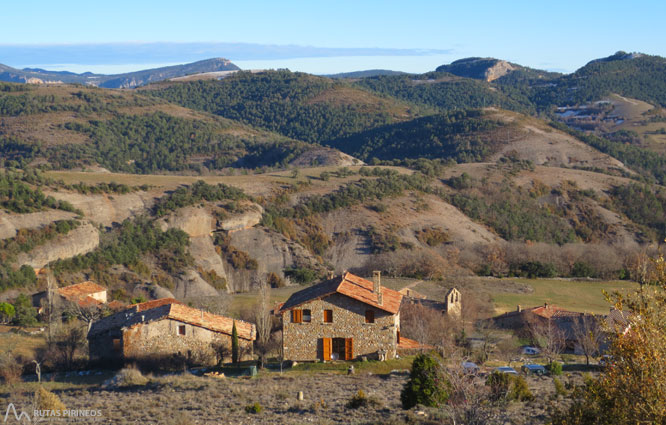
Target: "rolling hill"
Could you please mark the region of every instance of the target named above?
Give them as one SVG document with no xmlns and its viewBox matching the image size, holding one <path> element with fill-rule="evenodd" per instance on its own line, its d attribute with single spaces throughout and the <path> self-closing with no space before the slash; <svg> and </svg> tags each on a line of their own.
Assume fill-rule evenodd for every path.
<svg viewBox="0 0 666 425">
<path fill-rule="evenodd" d="M 215 58 L 187 64 L 171 66 L 113 75 L 95 74 L 88 72 L 80 74 L 69 72 L 48 71 L 41 69 L 18 69 L 0 64 L 0 81 L 20 83 L 43 84 L 79 84 L 111 88 L 134 88 L 158 81 L 195 74 L 224 71 L 233 71 L 241 69 L 225 58 Z"/>
</svg>

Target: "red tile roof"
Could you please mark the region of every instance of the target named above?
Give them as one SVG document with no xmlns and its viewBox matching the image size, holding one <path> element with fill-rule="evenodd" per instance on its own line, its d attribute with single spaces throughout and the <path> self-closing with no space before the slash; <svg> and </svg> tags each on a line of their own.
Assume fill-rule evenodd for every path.
<svg viewBox="0 0 666 425">
<path fill-rule="evenodd" d="M 429 349 L 433 349 L 434 347 L 426 344 L 422 344 L 417 341 L 400 336 L 400 341 L 397 348 L 400 350 L 408 350 Z"/>
<path fill-rule="evenodd" d="M 97 293 L 106 291 L 107 289 L 91 281 L 84 282 L 60 288 L 58 288 L 58 293 L 62 296 L 68 299 L 83 298 L 91 295 Z"/>
<path fill-rule="evenodd" d="M 173 298 L 165 298 L 132 305 L 124 310 L 94 322 L 89 333 L 89 337 L 112 329 L 136 325 L 144 322 L 144 315 L 135 315 L 135 313 L 149 312 L 150 321 L 170 319 L 226 334 L 231 335 L 234 322 L 235 322 L 239 338 L 250 340 L 256 339 L 256 330 L 255 325 L 247 322 L 213 314 L 198 309 L 192 308 Z M 137 317 L 141 317 L 140 321 Z"/>
<path fill-rule="evenodd" d="M 379 303 L 378 295 L 374 290 L 374 284 L 373 282 L 347 272 L 341 276 L 334 278 L 311 287 L 295 293 L 285 302 L 280 311 L 283 312 L 315 299 L 320 299 L 333 294 L 338 293 L 344 295 L 393 314 L 398 313 L 403 295 L 396 291 L 385 287 L 381 287 L 382 303 Z"/>
</svg>

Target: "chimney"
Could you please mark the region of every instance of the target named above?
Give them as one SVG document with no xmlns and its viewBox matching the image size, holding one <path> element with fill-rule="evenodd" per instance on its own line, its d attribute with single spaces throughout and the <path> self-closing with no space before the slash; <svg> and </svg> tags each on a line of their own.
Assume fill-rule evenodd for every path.
<svg viewBox="0 0 666 425">
<path fill-rule="evenodd" d="M 517 309 L 516 311 L 518 312 L 522 312 L 522 308 L 521 305 L 517 305 Z"/>
<path fill-rule="evenodd" d="M 382 294 L 381 291 L 381 271 L 373 271 L 373 292 L 377 294 L 378 298 L 378 304 L 381 305 L 383 304 Z"/>
<path fill-rule="evenodd" d="M 547 309 L 548 309 L 549 306 L 548 303 L 544 303 L 544 308 Z"/>
<path fill-rule="evenodd" d="M 329 271 L 327 275 L 328 279 L 333 279 L 334 277 L 334 271 Z"/>
</svg>

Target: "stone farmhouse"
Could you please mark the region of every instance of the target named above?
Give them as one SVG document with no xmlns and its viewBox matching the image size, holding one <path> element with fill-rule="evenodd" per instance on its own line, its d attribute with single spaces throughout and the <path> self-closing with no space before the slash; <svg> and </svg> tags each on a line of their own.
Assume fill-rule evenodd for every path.
<svg viewBox="0 0 666 425">
<path fill-rule="evenodd" d="M 125 305 L 117 301 L 108 302 L 107 295 L 107 289 L 91 281 L 83 282 L 55 289 L 53 302 L 57 306 L 63 306 L 69 303 L 73 303 L 83 308 L 106 306 L 113 310 L 118 310 L 125 307 Z M 38 309 L 38 313 L 42 314 L 48 306 L 48 291 L 43 291 L 32 295 L 32 305 Z"/>
<path fill-rule="evenodd" d="M 370 281 L 346 272 L 341 275 L 295 293 L 279 308 L 278 313 L 282 317 L 283 340 L 283 355 L 286 360 L 307 361 L 351 360 L 364 356 L 382 359 L 396 357 L 400 341 L 400 317 L 399 312 L 403 296 L 398 292 L 381 286 L 381 273 L 376 271 Z"/>
<path fill-rule="evenodd" d="M 136 361 L 180 358 L 192 364 L 207 365 L 214 364 L 219 347 L 225 347 L 227 352 L 231 353 L 232 329 L 236 323 L 240 349 L 244 359 L 252 358 L 253 342 L 256 338 L 256 329 L 254 324 L 213 314 L 189 307 L 171 297 L 133 305 L 124 310 L 94 322 L 88 334 L 90 359 L 97 360 Z"/>
</svg>

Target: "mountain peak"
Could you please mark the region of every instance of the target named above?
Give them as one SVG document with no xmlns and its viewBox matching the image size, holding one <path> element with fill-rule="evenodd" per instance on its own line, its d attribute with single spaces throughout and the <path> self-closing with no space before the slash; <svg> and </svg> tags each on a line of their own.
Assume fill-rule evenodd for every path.
<svg viewBox="0 0 666 425">
<path fill-rule="evenodd" d="M 445 72 L 464 77 L 484 80 L 490 82 L 495 80 L 517 69 L 518 66 L 503 60 L 492 58 L 471 57 L 457 60 L 448 65 L 442 65 L 435 70 L 441 72 Z"/>
</svg>

